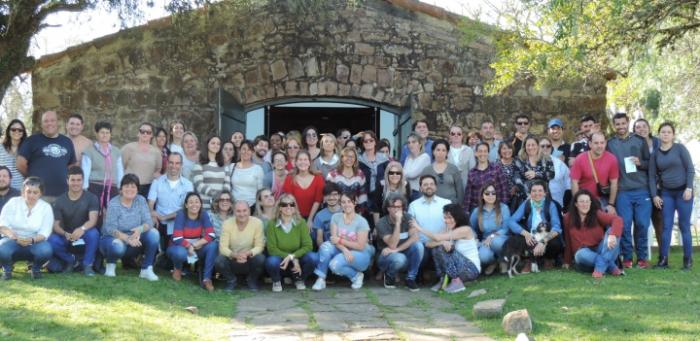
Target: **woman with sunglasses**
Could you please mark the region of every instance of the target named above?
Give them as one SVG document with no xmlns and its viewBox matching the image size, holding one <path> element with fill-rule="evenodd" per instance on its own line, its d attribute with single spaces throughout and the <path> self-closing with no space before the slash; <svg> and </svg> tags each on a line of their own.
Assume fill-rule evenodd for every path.
<svg viewBox="0 0 700 341">
<path fill-rule="evenodd" d="M 214 230 L 217 237 L 221 235 L 222 227 L 224 222 L 228 219 L 234 217 L 234 211 L 232 203 L 233 197 L 229 191 L 223 191 L 215 195 L 211 206 L 211 210 L 207 211 Z"/>
<path fill-rule="evenodd" d="M 2 144 L 2 148 L 0 148 L 0 165 L 6 166 L 10 170 L 11 176 L 11 187 L 18 191 L 22 189 L 24 178 L 20 172 L 18 171 L 16 166 L 17 152 L 21 144 L 27 137 L 26 129 L 23 122 L 18 119 L 13 119 L 7 126 Z"/>
<path fill-rule="evenodd" d="M 186 195 L 182 210 L 177 213 L 175 220 L 174 228 L 170 245 L 167 249 L 167 254 L 173 263 L 174 267 L 172 278 L 176 281 L 181 281 L 183 264 L 187 261 L 189 257 L 197 256 L 204 263 L 203 268 L 203 272 L 201 285 L 209 292 L 213 292 L 212 276 L 216 257 L 218 253 L 218 245 L 212 224 L 207 214 L 202 212 L 202 201 L 199 195 L 195 192 L 191 192 Z"/>
<path fill-rule="evenodd" d="M 462 184 L 466 186 L 468 178 L 468 172 L 477 164 L 474 155 L 474 149 L 468 146 L 463 144 L 463 130 L 460 126 L 454 125 L 450 127 L 448 142 L 451 144 L 449 146 L 448 161 L 457 167 L 461 175 L 462 180 Z"/>
<path fill-rule="evenodd" d="M 292 194 L 284 193 L 280 198 L 277 204 L 275 219 L 268 222 L 266 230 L 266 247 L 269 255 L 265 261 L 265 268 L 272 281 L 272 292 L 282 292 L 282 276 L 291 276 L 298 290 L 306 290 L 305 280 L 313 271 L 318 260 L 317 255 L 311 251 L 313 246 L 308 227 L 306 222 L 299 213 L 296 200 Z"/>
<path fill-rule="evenodd" d="M 315 160 L 319 155 L 321 151 L 319 147 L 319 140 L 318 133 L 315 127 L 309 126 L 304 129 L 302 134 L 303 136 L 302 147 L 310 153 L 311 160 Z"/>
<path fill-rule="evenodd" d="M 382 185 L 383 190 L 382 199 L 382 203 L 392 194 L 397 194 L 405 198 L 408 203 L 411 191 L 410 185 L 403 175 L 403 168 L 398 161 L 391 161 L 387 166 L 384 175 L 384 179 Z"/>
<path fill-rule="evenodd" d="M 161 175 L 162 159 L 161 151 L 151 144 L 155 129 L 151 123 L 145 122 L 139 126 L 139 132 L 138 141 L 129 143 L 124 146 L 121 151 L 122 159 L 125 173 L 135 174 L 139 179 L 140 185 L 138 189 L 138 194 L 145 197 L 147 196 L 153 180 Z"/>
<path fill-rule="evenodd" d="M 499 201 L 497 192 L 494 184 L 490 183 L 482 187 L 478 208 L 473 209 L 470 216 L 470 224 L 476 232 L 480 242 L 479 249 L 479 258 L 482 266 L 486 266 L 483 274 L 488 275 L 492 274 L 496 267 L 500 258 L 502 247 L 508 237 L 508 222 L 510 218 L 510 211 L 507 205 Z"/>
<path fill-rule="evenodd" d="M 569 168 L 566 165 L 562 160 L 556 157 L 551 157 L 553 149 L 553 145 L 551 141 L 548 137 L 542 137 L 539 142 L 539 146 L 543 157 L 550 157 L 553 163 L 554 171 L 554 177 L 548 182 L 550 194 L 555 201 L 564 209 L 568 203 L 568 198 L 566 204 L 564 200 L 566 191 L 571 189 L 571 181 Z M 567 196 L 570 198 L 571 194 Z"/>
<path fill-rule="evenodd" d="M 366 180 L 365 186 L 365 190 L 368 195 L 368 208 L 373 216 L 373 227 L 378 221 L 382 206 L 382 195 L 383 191 L 381 187 L 381 181 L 386 167 L 389 162 L 389 158 L 385 154 L 378 152 L 376 148 L 377 144 L 377 138 L 375 133 L 371 131 L 365 131 L 360 134 L 360 138 L 362 142 L 363 151 L 359 158 L 359 168 L 363 173 Z"/>
<path fill-rule="evenodd" d="M 210 135 L 203 146 L 203 151 L 200 155 L 200 163 L 195 165 L 192 170 L 192 180 L 195 190 L 201 197 L 204 209 L 209 210 L 211 206 L 211 199 L 220 192 L 225 191 L 231 191 L 231 177 L 230 170 L 224 166 L 221 150 L 221 138 L 215 135 Z"/>
<path fill-rule="evenodd" d="M 319 156 L 315 159 L 312 167 L 314 172 L 320 173 L 323 177 L 325 179 L 332 169 L 336 168 L 340 159 L 336 153 L 337 149 L 337 142 L 335 137 L 331 134 L 324 134 L 321 138 L 321 148 Z"/>
<path fill-rule="evenodd" d="M 551 157 L 544 155 L 540 149 L 538 139 L 532 136 L 527 136 L 523 142 L 523 146 L 520 150 L 518 156 L 515 160 L 516 167 L 517 167 L 520 180 L 524 185 L 526 191 L 528 191 L 534 180 L 541 180 L 547 183 L 555 177 L 554 165 Z"/>
<path fill-rule="evenodd" d="M 454 165 L 448 162 L 448 156 L 450 151 L 448 142 L 443 139 L 438 139 L 433 142 L 431 147 L 434 160 L 432 164 L 424 168 L 421 176 L 426 175 L 431 175 L 436 179 L 437 190 L 435 194 L 438 196 L 449 200 L 453 203 L 462 203 L 464 198 L 464 187 L 461 174 L 458 168 Z"/>
<path fill-rule="evenodd" d="M 301 149 L 301 144 L 300 140 L 296 138 L 296 135 L 288 135 L 284 147 L 284 149 L 287 155 L 287 161 L 286 170 L 290 171 L 294 169 L 295 165 L 296 157 Z"/>
<path fill-rule="evenodd" d="M 352 193 L 342 193 L 340 199 L 342 213 L 335 213 L 331 219 L 331 235 L 330 240 L 325 242 L 320 246 L 318 256 L 318 263 L 314 272 L 319 277 L 311 289 L 318 291 L 325 289 L 327 272 L 329 268 L 333 273 L 349 278 L 352 283 L 351 287 L 356 290 L 362 288 L 364 276 L 363 272 L 368 268 L 375 250 L 368 242 L 370 229 L 367 220 L 355 212 L 356 196 Z"/>
<path fill-rule="evenodd" d="M 310 168 L 311 162 L 309 153 L 304 150 L 298 152 L 296 156 L 295 169 L 292 175 L 288 176 L 285 180 L 282 192 L 292 194 L 299 206 L 298 207 L 299 212 L 306 221 L 309 227 L 313 221 L 313 218 L 318 210 L 323 199 L 323 189 L 325 182 L 321 176 L 316 174 L 311 173 Z"/>
</svg>

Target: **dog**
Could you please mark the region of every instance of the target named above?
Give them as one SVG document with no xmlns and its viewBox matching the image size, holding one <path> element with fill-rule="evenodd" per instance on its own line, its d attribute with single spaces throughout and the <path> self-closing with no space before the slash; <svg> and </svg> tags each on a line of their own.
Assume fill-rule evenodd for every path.
<svg viewBox="0 0 700 341">
<path fill-rule="evenodd" d="M 502 250 L 503 258 L 503 262 L 505 262 L 505 268 L 510 279 L 514 275 L 518 275 L 521 273 L 516 269 L 522 259 L 522 255 L 528 255 L 530 252 L 527 245 L 522 238 L 509 238 L 504 245 Z M 533 236 L 537 242 L 543 243 L 546 236 L 548 236 L 551 231 L 551 225 L 547 222 L 544 221 L 539 223 L 537 227 L 533 232 Z M 540 272 L 539 267 L 536 261 L 531 262 L 531 272 L 535 273 Z"/>
</svg>

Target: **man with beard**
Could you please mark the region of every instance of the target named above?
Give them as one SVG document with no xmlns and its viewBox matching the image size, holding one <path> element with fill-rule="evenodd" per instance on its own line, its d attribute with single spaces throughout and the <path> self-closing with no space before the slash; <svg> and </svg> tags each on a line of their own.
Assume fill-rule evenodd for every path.
<svg viewBox="0 0 700 341">
<path fill-rule="evenodd" d="M 17 189 L 10 187 L 12 176 L 9 168 L 3 165 L 0 165 L 0 212 L 4 206 L 11 198 L 19 196 L 20 193 Z"/>
<path fill-rule="evenodd" d="M 263 188 L 272 188 L 272 164 L 264 159 L 268 153 L 270 142 L 265 135 L 258 135 L 254 140 L 254 153 L 252 158 L 252 162 L 261 166 L 264 174 L 263 183 Z"/>
</svg>

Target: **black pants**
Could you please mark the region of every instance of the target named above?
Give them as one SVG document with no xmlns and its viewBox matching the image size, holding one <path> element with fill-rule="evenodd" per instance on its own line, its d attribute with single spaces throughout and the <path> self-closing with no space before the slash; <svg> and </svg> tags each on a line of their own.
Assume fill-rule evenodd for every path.
<svg viewBox="0 0 700 341">
<path fill-rule="evenodd" d="M 560 236 L 556 237 L 548 242 L 543 255 L 541 258 L 556 260 L 563 251 L 563 244 Z M 506 243 L 516 243 L 519 245 L 519 249 L 524 250 L 528 250 L 531 256 L 533 251 L 535 246 L 529 246 L 525 239 L 522 235 L 512 235 Z"/>
<path fill-rule="evenodd" d="M 248 280 L 257 281 L 261 275 L 265 268 L 264 267 L 265 256 L 262 253 L 248 259 L 246 263 L 239 263 L 231 258 L 221 255 L 217 256 L 215 263 L 215 267 L 218 272 L 222 274 L 224 278 L 228 281 L 234 280 L 236 275 L 247 275 Z"/>
</svg>

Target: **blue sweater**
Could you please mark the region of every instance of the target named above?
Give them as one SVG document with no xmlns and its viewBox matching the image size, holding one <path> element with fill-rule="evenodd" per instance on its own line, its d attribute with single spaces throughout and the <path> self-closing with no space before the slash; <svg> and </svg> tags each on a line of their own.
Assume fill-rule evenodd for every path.
<svg viewBox="0 0 700 341">
<path fill-rule="evenodd" d="M 526 206 L 530 204 L 530 198 L 522 203 L 510 218 L 508 225 L 510 229 L 514 234 L 519 235 L 525 227 L 531 233 L 536 226 L 532 226 L 532 219 L 536 211 L 532 210 L 529 217 L 527 217 L 527 226 L 522 226 L 518 223 L 525 217 Z M 555 203 L 551 201 L 549 203 L 549 211 L 551 231 L 561 234 L 562 230 L 558 212 Z M 541 214 L 542 221 L 545 221 L 544 210 Z M 543 210 L 548 208 L 544 207 Z"/>
</svg>

